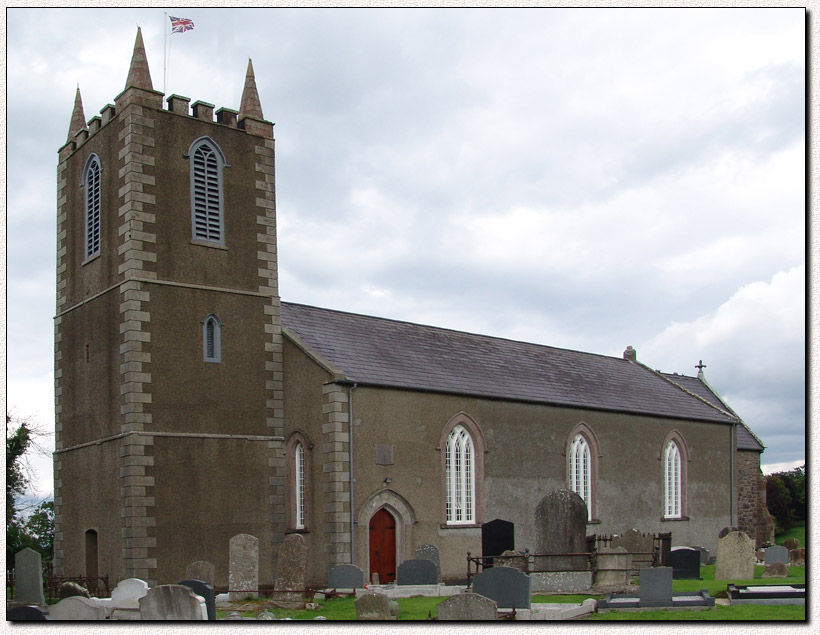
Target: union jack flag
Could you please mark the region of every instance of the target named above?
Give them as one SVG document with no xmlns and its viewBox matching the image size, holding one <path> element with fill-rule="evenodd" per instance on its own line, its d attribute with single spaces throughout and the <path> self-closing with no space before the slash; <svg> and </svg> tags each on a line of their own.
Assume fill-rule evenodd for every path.
<svg viewBox="0 0 820 635">
<path fill-rule="evenodd" d="M 192 30 L 194 27 L 194 23 L 191 19 L 172 17 L 168 16 L 171 22 L 171 33 L 183 33 L 188 30 Z"/>
</svg>

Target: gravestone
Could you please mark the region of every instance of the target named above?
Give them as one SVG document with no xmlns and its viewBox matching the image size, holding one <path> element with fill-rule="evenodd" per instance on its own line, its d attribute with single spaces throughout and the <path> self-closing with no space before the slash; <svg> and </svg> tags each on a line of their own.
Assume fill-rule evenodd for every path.
<svg viewBox="0 0 820 635">
<path fill-rule="evenodd" d="M 439 573 L 435 563 L 429 560 L 419 559 L 410 559 L 405 561 L 398 566 L 396 584 L 401 586 L 404 585 L 421 585 L 438 584 L 439 577 Z"/>
<path fill-rule="evenodd" d="M 509 609 L 531 609 L 531 581 L 529 575 L 510 567 L 494 567 L 484 571 L 473 578 L 472 583 L 472 592 L 479 594 L 496 602 L 498 608 Z"/>
<path fill-rule="evenodd" d="M 727 527 L 725 527 L 719 532 L 718 537 L 720 539 L 724 537 L 728 534 L 732 532 L 735 532 L 740 531 L 737 527 L 731 526 Z"/>
<path fill-rule="evenodd" d="M 790 538 L 784 541 L 783 546 L 790 551 L 796 549 L 800 547 L 800 543 L 799 539 L 795 538 Z"/>
<path fill-rule="evenodd" d="M 452 595 L 437 605 L 437 620 L 442 621 L 497 621 L 497 603 L 492 600 L 474 592 L 465 592 L 458 594 Z"/>
<path fill-rule="evenodd" d="M 279 549 L 276 579 L 274 587 L 274 604 L 280 608 L 289 609 L 303 609 L 305 602 L 305 580 L 308 552 L 308 547 L 303 535 L 299 534 L 287 534 Z"/>
<path fill-rule="evenodd" d="M 535 512 L 536 554 L 555 554 L 582 553 L 586 552 L 586 534 L 587 512 L 586 505 L 577 493 L 564 489 L 558 489 L 547 495 L 539 502 Z M 587 555 L 559 557 L 540 557 L 536 555 L 534 562 L 534 571 L 558 571 L 587 568 Z"/>
<path fill-rule="evenodd" d="M 230 539 L 229 560 L 229 601 L 235 601 L 242 600 L 248 597 L 258 598 L 258 575 L 259 541 L 256 537 L 246 534 L 237 534 Z"/>
<path fill-rule="evenodd" d="M 755 555 L 754 548 L 754 540 L 741 531 L 735 531 L 727 534 L 718 540 L 714 580 L 751 580 L 754 576 Z"/>
<path fill-rule="evenodd" d="M 709 550 L 702 547 L 696 547 L 700 552 L 700 565 L 709 565 L 710 561 L 711 554 Z"/>
<path fill-rule="evenodd" d="M 139 609 L 139 599 L 143 597 L 147 594 L 149 588 L 146 581 L 136 578 L 128 578 L 120 581 L 111 593 L 111 606 L 115 609 Z"/>
<path fill-rule="evenodd" d="M 631 564 L 631 556 L 625 547 L 618 547 L 610 548 L 604 547 L 598 550 L 596 560 L 597 569 L 595 573 L 594 584 L 599 587 L 623 587 L 629 584 Z"/>
<path fill-rule="evenodd" d="M 191 563 L 186 567 L 185 578 L 191 580 L 200 580 L 213 587 L 215 583 L 215 565 L 211 562 L 199 560 Z"/>
<path fill-rule="evenodd" d="M 515 551 L 514 528 L 514 523 L 500 519 L 495 519 L 482 525 L 481 529 L 482 543 L 482 556 L 486 558 L 488 557 L 500 555 L 506 551 Z M 485 562 L 485 567 L 494 566 L 494 558 Z"/>
<path fill-rule="evenodd" d="M 49 607 L 49 619 L 56 621 L 90 621 L 105 620 L 107 613 L 106 609 L 88 598 L 81 596 L 70 596 Z"/>
<path fill-rule="evenodd" d="M 45 600 L 43 588 L 43 575 L 41 557 L 40 553 L 30 548 L 25 548 L 15 554 L 15 601 L 24 604 L 30 604 L 45 605 Z"/>
<path fill-rule="evenodd" d="M 805 548 L 797 548 L 789 551 L 789 562 L 790 566 L 805 566 Z"/>
<path fill-rule="evenodd" d="M 700 575 L 701 553 L 699 549 L 688 547 L 676 547 L 666 553 L 666 565 L 673 569 L 673 579 L 700 579 Z"/>
<path fill-rule="evenodd" d="M 328 587 L 333 589 L 364 588 L 364 573 L 358 566 L 351 564 L 342 564 L 334 567 L 330 572 L 328 578 Z"/>
<path fill-rule="evenodd" d="M 150 588 L 147 594 L 139 599 L 140 620 L 145 621 L 201 621 L 207 619 L 207 612 L 204 599 L 195 594 L 191 589 L 185 586 L 166 584 Z"/>
<path fill-rule="evenodd" d="M 44 611 L 34 606 L 17 606 L 6 610 L 6 620 L 15 622 L 18 621 L 44 621 L 47 619 Z"/>
<path fill-rule="evenodd" d="M 396 618 L 391 615 L 390 597 L 385 594 L 373 592 L 367 592 L 359 596 L 355 601 L 355 605 L 357 620 L 392 620 Z"/>
<path fill-rule="evenodd" d="M 640 584 L 639 607 L 649 607 L 672 606 L 673 586 L 673 571 L 671 567 L 652 567 L 640 569 Z"/>
<path fill-rule="evenodd" d="M 493 566 L 506 566 L 515 568 L 525 573 L 529 570 L 527 556 L 511 550 L 507 550 L 500 555 L 493 558 Z"/>
<path fill-rule="evenodd" d="M 414 555 L 415 559 L 429 560 L 435 564 L 438 572 L 437 582 L 441 582 L 440 563 L 440 557 L 438 548 L 434 545 L 430 544 L 422 544 L 416 548 Z"/>
<path fill-rule="evenodd" d="M 276 620 L 275 615 L 269 611 L 263 610 L 257 614 L 256 620 L 271 621 Z"/>
<path fill-rule="evenodd" d="M 215 600 L 215 592 L 214 587 L 201 580 L 191 579 L 186 579 L 177 584 L 188 587 L 197 595 L 201 596 L 205 601 L 207 611 L 208 621 L 216 621 Z"/>
<path fill-rule="evenodd" d="M 761 575 L 762 578 L 782 578 L 789 577 L 789 572 L 785 563 L 781 562 L 776 562 L 771 564 L 766 565 Z"/>
<path fill-rule="evenodd" d="M 785 546 L 779 545 L 774 545 L 764 549 L 764 563 L 768 565 L 776 563 L 785 563 L 789 562 L 789 551 Z"/>
</svg>

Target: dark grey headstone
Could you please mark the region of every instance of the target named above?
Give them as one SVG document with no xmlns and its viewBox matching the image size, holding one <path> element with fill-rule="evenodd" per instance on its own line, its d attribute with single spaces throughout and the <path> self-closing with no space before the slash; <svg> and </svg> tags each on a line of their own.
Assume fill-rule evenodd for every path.
<svg viewBox="0 0 820 635">
<path fill-rule="evenodd" d="M 438 575 L 437 582 L 441 582 L 440 565 L 440 557 L 438 548 L 434 545 L 430 544 L 422 544 L 416 548 L 414 556 L 417 559 L 429 560 L 435 564 L 438 571 Z"/>
<path fill-rule="evenodd" d="M 212 586 L 201 580 L 183 580 L 177 584 L 188 587 L 196 594 L 204 598 L 206 605 L 208 617 L 209 621 L 216 621 L 215 600 L 215 592 Z"/>
<path fill-rule="evenodd" d="M 22 604 L 28 604 L 45 605 L 45 600 L 43 588 L 43 576 L 41 554 L 30 548 L 25 548 L 15 554 L 15 600 Z"/>
<path fill-rule="evenodd" d="M 30 606 L 18 606 L 7 610 L 6 615 L 6 621 L 45 621 L 46 617 L 44 611 L 36 607 Z"/>
<path fill-rule="evenodd" d="M 364 588 L 364 573 L 358 566 L 351 564 L 343 564 L 334 567 L 330 572 L 328 578 L 328 587 L 336 589 L 339 588 L 345 589 L 350 588 Z"/>
<path fill-rule="evenodd" d="M 501 566 L 488 569 L 473 578 L 472 587 L 473 592 L 495 601 L 499 608 L 531 609 L 531 581 L 528 575 L 514 568 Z"/>
<path fill-rule="evenodd" d="M 534 566 L 534 571 L 556 571 L 586 568 L 586 556 L 548 557 L 539 558 L 536 554 L 565 554 L 586 552 L 586 536 L 587 510 L 582 498 L 571 490 L 561 489 L 554 491 L 543 498 L 536 508 L 535 517 L 536 543 Z"/>
<path fill-rule="evenodd" d="M 484 558 L 503 554 L 506 551 L 515 551 L 514 527 L 514 523 L 500 519 L 495 519 L 482 525 L 481 529 L 482 543 L 482 555 Z M 486 564 L 492 566 L 492 561 Z"/>
<path fill-rule="evenodd" d="M 438 568 L 432 561 L 421 559 L 411 559 L 405 561 L 398 566 L 396 584 L 399 585 L 419 585 L 438 584 L 438 579 L 439 575 Z"/>
<path fill-rule="evenodd" d="M 699 549 L 687 547 L 677 547 L 666 553 L 665 561 L 667 566 L 672 567 L 674 579 L 700 579 L 700 575 L 701 553 Z"/>
<path fill-rule="evenodd" d="M 654 567 L 640 569 L 640 592 L 639 607 L 649 607 L 672 606 L 673 586 L 673 571 L 671 567 Z"/>
<path fill-rule="evenodd" d="M 785 546 L 779 545 L 774 545 L 764 549 L 765 559 L 764 563 L 768 565 L 776 563 L 789 563 L 789 551 Z"/>
</svg>

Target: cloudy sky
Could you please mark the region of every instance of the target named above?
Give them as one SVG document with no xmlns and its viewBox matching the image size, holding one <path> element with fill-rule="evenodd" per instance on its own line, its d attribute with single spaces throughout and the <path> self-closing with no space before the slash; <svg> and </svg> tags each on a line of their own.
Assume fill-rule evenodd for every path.
<svg viewBox="0 0 820 635">
<path fill-rule="evenodd" d="M 805 12 L 801 9 L 438 9 L 176 9 L 171 13 L 194 20 L 195 30 L 172 36 L 164 75 L 166 19 L 162 9 L 11 9 L 7 11 L 7 394 L 9 410 L 53 429 L 53 318 L 55 311 L 55 214 L 57 149 L 65 142 L 78 83 L 88 120 L 123 90 L 138 24 L 142 29 L 155 89 L 238 110 L 247 61 L 252 58 L 265 117 L 276 123 L 280 290 L 285 300 L 618 356 L 631 344 L 642 362 L 661 370 L 693 375 L 699 359 L 707 365 L 705 377 L 767 445 L 763 464 L 788 468 L 805 460 L 805 321 L 806 273 Z M 37 495 L 51 493 L 51 470 L 45 461 L 38 470 Z"/>
</svg>

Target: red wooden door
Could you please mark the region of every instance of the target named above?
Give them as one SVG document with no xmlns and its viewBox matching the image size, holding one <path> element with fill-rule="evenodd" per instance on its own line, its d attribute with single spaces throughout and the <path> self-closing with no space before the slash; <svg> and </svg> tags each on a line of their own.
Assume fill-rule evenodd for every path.
<svg viewBox="0 0 820 635">
<path fill-rule="evenodd" d="M 370 567 L 371 581 L 373 572 L 378 573 L 380 584 L 396 581 L 396 522 L 392 515 L 386 510 L 382 508 L 371 517 L 369 525 Z"/>
</svg>

